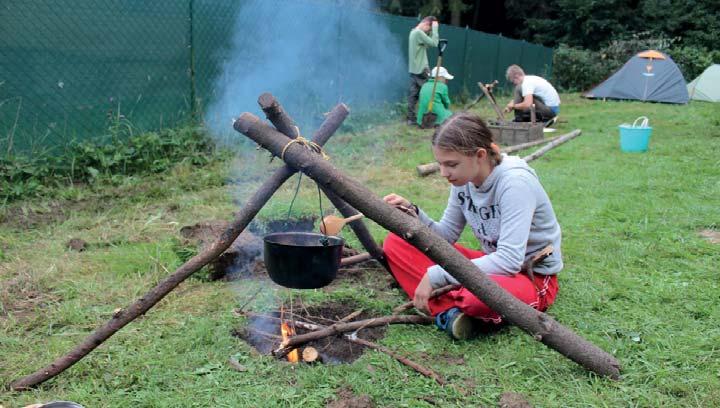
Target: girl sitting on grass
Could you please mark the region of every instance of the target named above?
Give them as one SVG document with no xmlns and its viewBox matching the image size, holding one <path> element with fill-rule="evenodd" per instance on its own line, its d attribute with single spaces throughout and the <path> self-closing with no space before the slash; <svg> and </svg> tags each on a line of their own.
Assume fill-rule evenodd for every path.
<svg viewBox="0 0 720 408">
<path fill-rule="evenodd" d="M 437 234 L 454 245 L 467 223 L 476 237 L 482 244 L 483 251 L 474 250 L 455 244 L 456 249 L 498 284 L 521 301 L 541 311 L 545 310 L 554 302 L 559 288 L 556 275 L 563 267 L 560 248 L 561 231 L 550 201 L 535 172 L 519 157 L 502 155 L 484 121 L 473 113 L 461 112 L 450 117 L 434 132 L 432 139 L 432 149 L 440 168 L 440 173 L 451 185 L 448 203 L 440 222 L 435 222 L 408 200 L 394 193 L 383 197 L 386 202 L 397 207 L 411 208 L 421 221 Z M 464 287 L 430 300 L 432 290 L 458 282 L 441 267 L 433 263 L 428 257 L 396 235 L 390 233 L 384 243 L 385 254 L 393 274 L 419 311 L 436 316 L 436 325 L 455 339 L 467 339 L 476 335 L 483 322 L 498 325 L 503 319 Z M 520 269 L 536 253 L 549 245 L 553 245 L 553 253 L 533 267 L 529 273 Z"/>
</svg>

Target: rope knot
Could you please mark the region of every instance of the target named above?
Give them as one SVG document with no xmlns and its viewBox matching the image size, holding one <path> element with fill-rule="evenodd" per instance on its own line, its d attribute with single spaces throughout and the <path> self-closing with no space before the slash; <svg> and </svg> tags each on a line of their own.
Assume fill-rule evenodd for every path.
<svg viewBox="0 0 720 408">
<path fill-rule="evenodd" d="M 293 143 L 297 143 L 302 145 L 312 151 L 321 155 L 325 160 L 329 160 L 330 158 L 324 151 L 322 147 L 318 144 L 301 136 L 298 126 L 294 126 L 297 132 L 297 137 L 286 144 L 283 148 L 280 157 L 284 162 L 284 156 L 286 151 Z"/>
</svg>

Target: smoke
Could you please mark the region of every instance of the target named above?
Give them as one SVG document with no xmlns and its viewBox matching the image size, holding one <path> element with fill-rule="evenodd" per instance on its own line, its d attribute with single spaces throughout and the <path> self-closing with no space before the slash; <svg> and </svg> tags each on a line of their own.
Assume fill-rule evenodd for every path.
<svg viewBox="0 0 720 408">
<path fill-rule="evenodd" d="M 353 111 L 381 107 L 384 102 L 396 102 L 401 100 L 406 84 L 406 57 L 399 40 L 390 32 L 381 15 L 370 11 L 375 8 L 372 0 L 250 0 L 244 2 L 237 14 L 230 46 L 223 58 L 221 73 L 214 81 L 215 100 L 209 102 L 205 120 L 213 135 L 224 136 L 231 130 L 231 120 L 246 110 L 264 118 L 257 104 L 258 95 L 268 91 L 276 97 L 301 128 L 303 135 L 310 135 L 323 119 L 322 114 L 340 102 L 347 104 Z"/>
</svg>

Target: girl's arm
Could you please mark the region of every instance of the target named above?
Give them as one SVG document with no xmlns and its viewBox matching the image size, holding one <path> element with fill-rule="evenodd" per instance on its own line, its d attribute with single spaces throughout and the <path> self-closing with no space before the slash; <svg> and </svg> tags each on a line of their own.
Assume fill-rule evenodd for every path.
<svg viewBox="0 0 720 408">
<path fill-rule="evenodd" d="M 525 258 L 526 248 L 537 199 L 535 193 L 528 180 L 517 178 L 508 183 L 499 195 L 499 203 L 501 214 L 500 233 L 496 251 L 480 258 L 472 259 L 473 263 L 483 272 L 487 274 L 506 275 L 514 275 L 520 271 Z M 447 285 L 460 283 L 439 265 L 428 268 L 428 276 L 432 287 L 437 288 Z"/>
<path fill-rule="evenodd" d="M 461 202 L 458 197 L 458 193 L 462 193 L 461 189 L 452 187 L 450 193 L 447 206 L 440 221 L 436 222 L 423 211 L 419 209 L 419 220 L 434 232 L 442 237 L 452 244 L 458 240 L 462 231 L 466 224 L 466 220 L 462 210 Z"/>
</svg>

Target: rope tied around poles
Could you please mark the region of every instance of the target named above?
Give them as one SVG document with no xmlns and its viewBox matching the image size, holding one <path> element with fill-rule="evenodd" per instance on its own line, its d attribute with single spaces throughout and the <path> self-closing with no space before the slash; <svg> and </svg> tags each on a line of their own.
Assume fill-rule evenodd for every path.
<svg viewBox="0 0 720 408">
<path fill-rule="evenodd" d="M 297 137 L 286 144 L 283 148 L 280 157 L 284 162 L 284 156 L 287 149 L 294 143 L 300 144 L 304 146 L 310 150 L 320 154 L 324 160 L 328 160 L 331 158 L 324 151 L 322 147 L 318 144 L 301 136 L 300 132 L 297 126 L 295 126 L 297 133 Z"/>
</svg>

